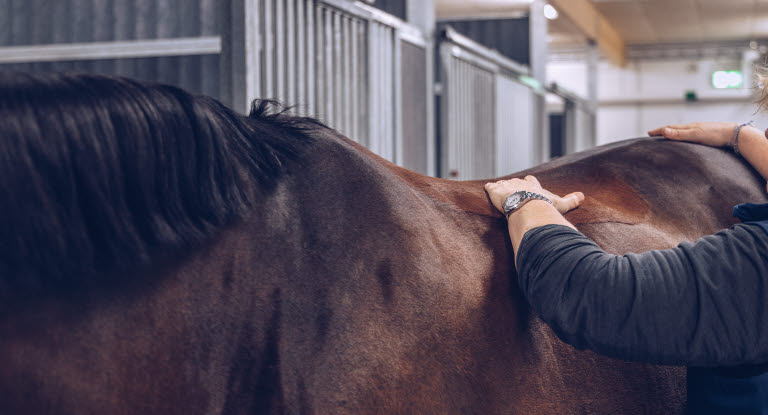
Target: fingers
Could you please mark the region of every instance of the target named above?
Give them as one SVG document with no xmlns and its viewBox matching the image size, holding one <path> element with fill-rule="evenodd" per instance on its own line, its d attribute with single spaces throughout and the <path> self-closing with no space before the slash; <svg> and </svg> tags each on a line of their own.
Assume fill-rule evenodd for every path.
<svg viewBox="0 0 768 415">
<path fill-rule="evenodd" d="M 541 186 L 539 182 L 534 176 L 530 175 L 528 175 L 523 179 L 534 184 L 537 186 Z"/>
<path fill-rule="evenodd" d="M 696 124 L 676 124 L 672 125 L 668 125 L 664 126 L 648 131 L 648 136 L 663 136 L 667 138 L 667 134 L 671 134 L 669 133 L 676 130 L 689 130 L 693 128 Z M 665 135 L 665 130 L 668 132 Z"/>
<path fill-rule="evenodd" d="M 585 197 L 582 192 L 575 192 L 567 195 L 559 199 L 555 206 L 561 214 L 565 213 L 576 208 L 584 201 Z"/>
<path fill-rule="evenodd" d="M 666 128 L 661 132 L 665 138 L 676 140 L 690 140 L 695 139 L 698 134 L 700 134 L 700 131 L 693 129 L 682 129 Z"/>
</svg>

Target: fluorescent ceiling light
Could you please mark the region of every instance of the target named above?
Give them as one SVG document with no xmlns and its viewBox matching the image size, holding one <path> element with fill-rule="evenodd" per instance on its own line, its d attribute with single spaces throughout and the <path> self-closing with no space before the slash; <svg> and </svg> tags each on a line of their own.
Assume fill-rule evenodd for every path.
<svg viewBox="0 0 768 415">
<path fill-rule="evenodd" d="M 547 3 L 544 7 L 544 14 L 547 19 L 552 20 L 557 19 L 559 15 L 559 14 L 555 8 L 551 5 Z"/>
</svg>

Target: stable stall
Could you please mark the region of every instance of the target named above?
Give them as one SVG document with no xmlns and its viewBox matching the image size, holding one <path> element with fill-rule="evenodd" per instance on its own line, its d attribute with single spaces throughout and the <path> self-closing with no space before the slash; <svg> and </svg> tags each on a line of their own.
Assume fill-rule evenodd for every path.
<svg viewBox="0 0 768 415">
<path fill-rule="evenodd" d="M 552 152 L 551 156 L 555 157 L 585 150 L 596 145 L 596 109 L 586 100 L 556 84 L 552 84 L 547 90 L 550 96 L 554 98 L 549 100 L 548 110 L 550 122 L 550 139 Z M 552 106 L 551 102 L 560 102 Z"/>
<path fill-rule="evenodd" d="M 0 15 L 0 70 L 37 71 L 83 71 L 119 75 L 177 85 L 192 92 L 210 95 L 245 113 L 253 98 L 272 98 L 294 107 L 297 114 L 316 116 L 386 159 L 423 173 L 434 171 L 432 135 L 431 44 L 428 36 L 419 28 L 368 4 L 344 0 L 137 0 L 133 2 L 106 0 L 94 8 L 92 1 L 64 0 L 54 3 L 52 13 L 40 13 L 27 3 L 14 0 L 0 0 L 0 10 L 13 9 L 13 20 L 5 14 Z M 383 4 L 384 8 L 398 10 L 393 5 Z"/>
<path fill-rule="evenodd" d="M 517 63 L 469 39 L 446 26 L 439 35 L 439 88 L 438 103 L 439 129 L 439 170 L 442 177 L 462 180 L 487 178 L 509 174 L 533 166 L 536 162 L 536 153 L 543 144 L 535 130 L 535 110 L 534 99 L 546 93 L 537 82 L 530 77 L 528 67 Z"/>
</svg>

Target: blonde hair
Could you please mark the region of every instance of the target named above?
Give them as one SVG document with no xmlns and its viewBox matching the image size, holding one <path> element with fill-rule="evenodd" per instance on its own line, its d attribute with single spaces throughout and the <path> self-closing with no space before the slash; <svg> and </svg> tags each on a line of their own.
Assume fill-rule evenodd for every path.
<svg viewBox="0 0 768 415">
<path fill-rule="evenodd" d="M 756 64 L 755 67 L 756 87 L 760 90 L 759 97 L 756 102 L 758 105 L 758 112 L 768 107 L 768 66 L 760 64 Z"/>
</svg>

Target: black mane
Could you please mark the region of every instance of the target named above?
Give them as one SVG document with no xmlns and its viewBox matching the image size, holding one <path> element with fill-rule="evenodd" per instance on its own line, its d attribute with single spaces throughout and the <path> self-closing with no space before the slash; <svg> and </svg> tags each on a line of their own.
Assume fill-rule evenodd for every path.
<svg viewBox="0 0 768 415">
<path fill-rule="evenodd" d="M 314 120 L 290 116 L 272 101 L 255 102 L 249 117 L 241 116 L 211 98 L 192 95 L 176 87 L 143 83 L 124 78 L 89 75 L 0 73 L 0 268 L 0 278 L 10 291 L 41 287 L 61 287 L 149 264 L 160 252 L 181 251 L 210 238 L 218 229 L 242 216 L 247 209 L 273 187 L 286 170 L 286 163 L 299 157 L 312 141 L 310 132 L 322 125 Z"/>
</svg>

